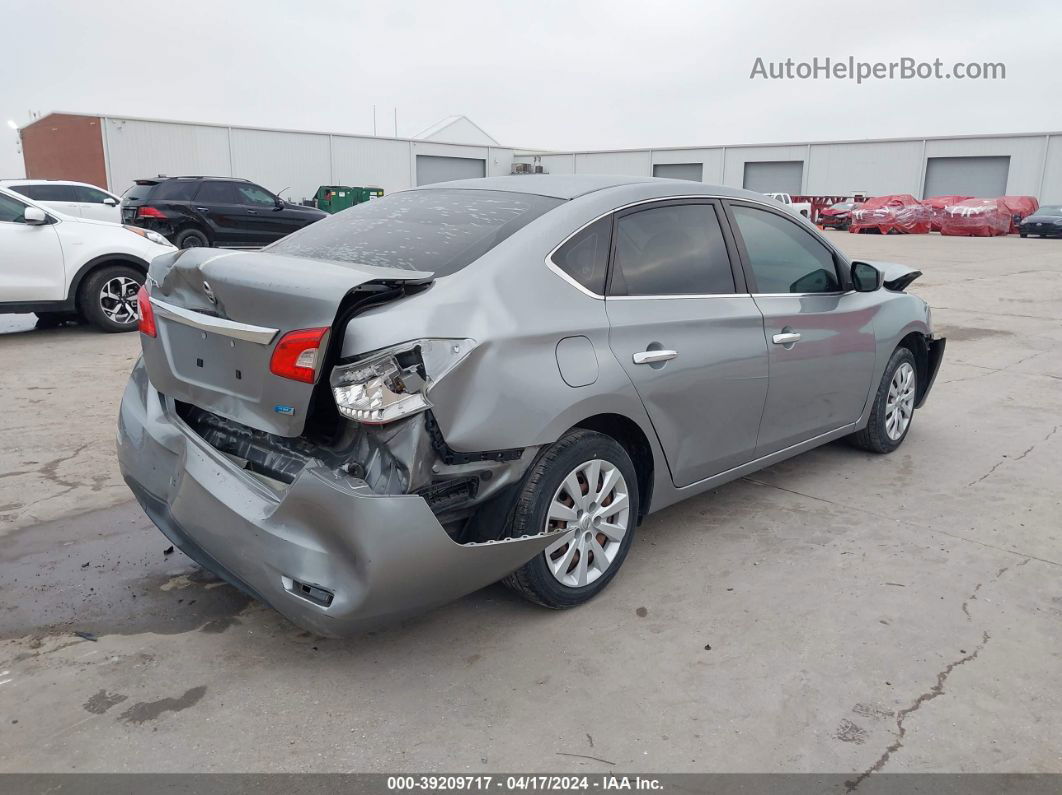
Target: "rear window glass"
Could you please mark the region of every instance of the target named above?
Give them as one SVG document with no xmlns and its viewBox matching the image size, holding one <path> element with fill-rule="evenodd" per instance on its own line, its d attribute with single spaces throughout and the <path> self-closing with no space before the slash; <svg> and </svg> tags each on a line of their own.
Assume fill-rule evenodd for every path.
<svg viewBox="0 0 1062 795">
<path fill-rule="evenodd" d="M 145 201 L 152 189 L 156 187 L 156 184 L 135 184 L 128 188 L 122 196 L 123 201 L 127 201 L 141 202 Z"/>
<path fill-rule="evenodd" d="M 268 252 L 331 261 L 431 272 L 440 277 L 454 273 L 477 259 L 516 231 L 564 201 L 557 199 L 528 194 L 479 190 L 439 189 L 402 192 L 361 204 L 315 223 L 267 247 Z"/>
<path fill-rule="evenodd" d="M 196 189 L 200 183 L 198 181 L 186 180 L 169 180 L 158 185 L 152 195 L 152 200 L 190 201 L 194 195 Z"/>
<path fill-rule="evenodd" d="M 49 184 L 40 184 L 12 186 L 12 190 L 37 201 L 78 202 L 76 186 Z"/>
</svg>

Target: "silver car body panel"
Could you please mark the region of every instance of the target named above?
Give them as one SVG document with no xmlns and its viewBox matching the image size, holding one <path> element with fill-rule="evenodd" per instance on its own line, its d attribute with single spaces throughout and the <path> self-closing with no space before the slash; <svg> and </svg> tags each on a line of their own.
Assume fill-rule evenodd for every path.
<svg viewBox="0 0 1062 795">
<path fill-rule="evenodd" d="M 498 190 L 535 193 L 564 200 L 454 274 L 434 279 L 427 273 L 318 261 L 266 252 L 223 255 L 195 249 L 162 257 L 152 264 L 153 298 L 179 310 L 159 319 L 158 339 L 142 336 L 144 352 L 124 397 L 119 432 L 119 459 L 126 479 L 162 531 L 304 626 L 333 635 L 446 600 L 503 577 L 544 549 L 548 536 L 470 544 L 455 542 L 420 495 L 373 492 L 359 476 L 312 460 L 287 484 L 272 484 L 203 441 L 175 412 L 176 401 L 192 404 L 257 432 L 297 440 L 303 432 L 315 387 L 269 374 L 270 345 L 226 335 L 222 321 L 283 332 L 336 324 L 338 309 L 353 291 L 377 285 L 427 284 L 365 308 L 331 329 L 331 351 L 345 361 L 421 339 L 473 340 L 473 349 L 427 392 L 437 439 L 459 464 L 425 463 L 419 476 L 460 476 L 489 466 L 474 461 L 487 450 L 499 483 L 517 483 L 540 449 L 576 426 L 609 417 L 635 425 L 644 437 L 652 462 L 649 513 L 856 430 L 867 423 L 874 390 L 898 342 L 911 332 L 930 337 L 928 306 L 915 296 L 883 289 L 870 293 L 637 297 L 602 297 L 578 285 L 552 263 L 551 255 L 575 231 L 623 207 L 676 198 L 738 199 L 793 217 L 749 191 L 652 178 L 519 176 L 437 184 L 416 189 Z M 290 592 L 289 579 L 334 593 L 333 603 L 325 608 Z M 195 354 L 205 343 L 221 364 L 197 366 Z M 635 365 L 635 355 L 670 350 L 675 356 Z M 774 344 L 775 334 L 800 333 L 797 344 Z M 806 223 L 846 268 L 848 259 Z M 276 414 L 274 403 L 294 408 L 294 415 Z"/>
</svg>

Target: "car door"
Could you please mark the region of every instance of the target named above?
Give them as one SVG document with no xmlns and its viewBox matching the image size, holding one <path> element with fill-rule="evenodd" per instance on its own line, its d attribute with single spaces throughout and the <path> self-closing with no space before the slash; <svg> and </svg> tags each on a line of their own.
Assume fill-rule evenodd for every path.
<svg viewBox="0 0 1062 795">
<path fill-rule="evenodd" d="M 55 301 L 66 299 L 66 278 L 62 248 L 53 223 L 34 225 L 25 223 L 24 215 L 27 205 L 6 194 L 0 193 L 0 302 L 20 302 Z"/>
<path fill-rule="evenodd" d="M 254 183 L 235 183 L 237 193 L 244 210 L 250 244 L 264 246 L 281 238 L 293 231 L 290 214 L 285 216 L 282 205 L 274 195 Z"/>
<path fill-rule="evenodd" d="M 757 448 L 757 456 L 766 455 L 854 422 L 860 415 L 868 395 L 875 359 L 875 300 L 871 294 L 851 291 L 846 263 L 803 222 L 781 211 L 750 203 L 728 201 L 727 206 L 748 283 L 764 319 L 764 332 L 769 351 L 769 386 Z"/>
<path fill-rule="evenodd" d="M 121 223 L 119 200 L 110 194 L 97 188 L 85 185 L 75 186 L 80 204 L 80 210 L 82 217 L 115 223 Z"/>
<path fill-rule="evenodd" d="M 214 245 L 240 247 L 249 246 L 254 234 L 249 230 L 244 206 L 236 190 L 236 182 L 229 180 L 202 180 L 191 204 L 195 216 L 206 223 Z"/>
<path fill-rule="evenodd" d="M 767 353 L 761 313 L 745 288 L 732 239 L 723 220 L 719 203 L 712 200 L 675 200 L 642 204 L 616 214 L 614 222 L 611 263 L 605 304 L 610 326 L 610 346 L 640 395 L 665 454 L 675 486 L 685 486 L 747 462 L 754 454 L 759 424 L 767 392 Z"/>
</svg>

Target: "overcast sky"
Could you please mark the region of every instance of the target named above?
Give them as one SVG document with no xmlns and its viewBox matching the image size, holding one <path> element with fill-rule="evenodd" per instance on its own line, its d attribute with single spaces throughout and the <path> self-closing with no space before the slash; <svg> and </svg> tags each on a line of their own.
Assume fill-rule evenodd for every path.
<svg viewBox="0 0 1062 795">
<path fill-rule="evenodd" d="M 504 144 L 534 148 L 580 149 L 1062 130 L 1062 2 L 947 2 L 729 3 L 606 0 L 581 2 L 354 1 L 225 0 L 168 2 L 0 0 L 6 68 L 0 91 L 0 120 L 26 124 L 30 113 L 57 110 L 369 134 L 375 103 L 380 134 L 393 134 L 393 107 L 398 106 L 398 135 L 409 137 L 447 115 L 465 114 Z M 813 57 L 889 61 L 908 56 L 925 61 L 1004 62 L 1006 81 L 898 80 L 863 83 L 832 80 L 749 80 L 754 61 L 809 60 Z M 0 126 L 0 176 L 22 174 L 15 133 Z"/>
</svg>

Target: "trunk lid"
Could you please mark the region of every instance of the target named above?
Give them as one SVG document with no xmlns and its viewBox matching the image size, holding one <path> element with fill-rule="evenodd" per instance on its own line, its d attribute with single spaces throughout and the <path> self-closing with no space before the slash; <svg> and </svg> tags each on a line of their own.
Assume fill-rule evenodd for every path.
<svg viewBox="0 0 1062 795">
<path fill-rule="evenodd" d="M 431 279 L 430 273 L 315 260 L 258 252 L 220 252 L 215 249 L 195 248 L 161 256 L 152 262 L 148 276 L 148 288 L 157 326 L 157 338 L 141 335 L 144 362 L 151 382 L 160 393 L 256 429 L 288 437 L 301 435 L 316 385 L 289 379 L 270 373 L 270 361 L 277 342 L 290 331 L 336 326 L 337 318 L 351 302 L 348 296 L 358 290 L 385 292 L 401 286 L 423 285 Z M 317 383 L 327 379 L 327 336 L 318 354 Z"/>
</svg>

